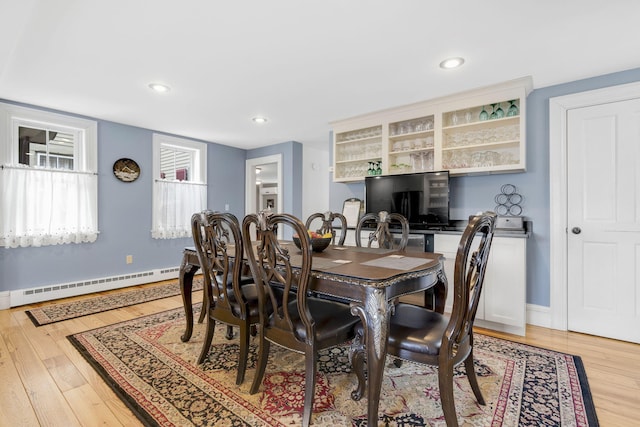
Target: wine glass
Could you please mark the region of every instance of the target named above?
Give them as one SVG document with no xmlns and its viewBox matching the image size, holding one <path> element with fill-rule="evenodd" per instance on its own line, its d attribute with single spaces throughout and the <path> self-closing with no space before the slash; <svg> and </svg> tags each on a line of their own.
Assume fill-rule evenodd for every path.
<svg viewBox="0 0 640 427">
<path fill-rule="evenodd" d="M 493 107 L 492 108 L 492 112 L 489 117 L 492 120 L 497 118 L 496 107 L 497 104 L 495 103 L 490 105 Z"/>
<path fill-rule="evenodd" d="M 503 118 L 505 114 L 503 110 L 500 105 L 500 103 L 498 103 L 497 106 L 496 114 L 496 118 Z"/>
<path fill-rule="evenodd" d="M 516 116 L 519 114 L 519 110 L 517 106 L 515 104 L 516 101 L 514 100 L 510 100 L 510 105 L 507 112 L 507 116 L 510 117 Z"/>
<path fill-rule="evenodd" d="M 481 121 L 485 121 L 489 119 L 489 116 L 484 106 L 482 106 L 482 110 L 479 115 L 479 120 Z"/>
</svg>

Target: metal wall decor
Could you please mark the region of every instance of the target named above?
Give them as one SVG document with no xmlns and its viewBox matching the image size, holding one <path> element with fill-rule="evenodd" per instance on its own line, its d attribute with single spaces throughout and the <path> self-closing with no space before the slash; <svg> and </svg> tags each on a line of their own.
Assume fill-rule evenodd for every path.
<svg viewBox="0 0 640 427">
<path fill-rule="evenodd" d="M 497 194 L 494 199 L 496 203 L 495 211 L 498 215 L 505 216 L 517 216 L 521 215 L 522 211 L 521 203 L 523 202 L 523 196 L 518 193 L 516 187 L 511 184 L 504 184 L 501 188 L 501 193 Z"/>
</svg>

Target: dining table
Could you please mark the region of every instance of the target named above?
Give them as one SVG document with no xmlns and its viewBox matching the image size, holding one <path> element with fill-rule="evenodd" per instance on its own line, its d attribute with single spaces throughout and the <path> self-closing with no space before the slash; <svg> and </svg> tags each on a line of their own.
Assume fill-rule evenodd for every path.
<svg viewBox="0 0 640 427">
<path fill-rule="evenodd" d="M 424 305 L 440 313 L 444 311 L 447 289 L 447 283 L 441 254 L 421 251 L 403 251 L 391 249 L 331 245 L 321 252 L 313 252 L 311 280 L 308 288 L 318 295 L 338 299 L 350 304 L 352 313 L 360 317 L 366 330 L 367 380 L 367 414 L 369 426 L 377 426 L 380 391 L 382 386 L 390 317 L 396 300 L 402 296 L 424 291 Z M 186 318 L 186 329 L 181 338 L 184 342 L 190 339 L 193 330 L 192 285 L 194 274 L 200 269 L 196 249 L 184 248 L 179 278 Z M 290 255 L 293 266 L 300 253 L 292 242 L 283 242 L 284 246 L 291 244 Z"/>
</svg>

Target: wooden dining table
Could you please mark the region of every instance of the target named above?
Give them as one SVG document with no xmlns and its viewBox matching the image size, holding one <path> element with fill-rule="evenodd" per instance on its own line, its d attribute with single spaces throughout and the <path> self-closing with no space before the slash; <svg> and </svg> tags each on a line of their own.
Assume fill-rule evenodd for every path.
<svg viewBox="0 0 640 427">
<path fill-rule="evenodd" d="M 393 311 L 393 302 L 398 297 L 426 290 L 424 304 L 440 313 L 444 311 L 447 289 L 447 282 L 440 253 L 410 252 L 385 249 L 344 246 L 330 246 L 322 252 L 313 252 L 312 265 L 312 277 L 308 288 L 317 294 L 340 299 L 350 303 L 352 314 L 360 316 L 367 331 L 366 353 L 367 351 L 368 381 L 367 393 L 368 403 L 368 426 L 377 426 L 380 391 L 382 384 L 390 317 Z M 193 330 L 192 289 L 193 278 L 199 267 L 197 254 L 194 248 L 184 248 L 180 271 L 180 284 L 186 317 L 186 328 L 181 340 L 189 341 Z M 295 257 L 300 256 L 297 248 L 290 242 L 292 263 L 295 266 Z"/>
</svg>

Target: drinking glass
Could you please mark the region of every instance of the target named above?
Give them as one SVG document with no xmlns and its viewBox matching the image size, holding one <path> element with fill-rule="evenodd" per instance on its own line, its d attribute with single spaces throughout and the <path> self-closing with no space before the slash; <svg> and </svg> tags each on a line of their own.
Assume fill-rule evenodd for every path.
<svg viewBox="0 0 640 427">
<path fill-rule="evenodd" d="M 503 118 L 505 114 L 503 110 L 500 105 L 500 103 L 497 104 L 498 107 L 496 111 L 496 118 Z"/>
<path fill-rule="evenodd" d="M 496 107 L 497 104 L 493 103 L 495 104 L 491 104 L 492 108 L 492 112 L 489 117 L 492 120 L 497 118 Z"/>
<path fill-rule="evenodd" d="M 459 120 L 457 112 L 453 112 L 452 116 L 451 117 L 451 124 L 452 126 L 456 126 L 457 125 Z"/>
<path fill-rule="evenodd" d="M 510 117 L 516 116 L 519 114 L 519 110 L 517 106 L 515 104 L 516 101 L 514 100 L 510 100 L 510 105 L 507 112 L 507 116 Z"/>
<path fill-rule="evenodd" d="M 470 123 L 472 120 L 472 114 L 470 110 L 467 110 L 465 113 L 465 121 L 466 123 Z"/>
</svg>

